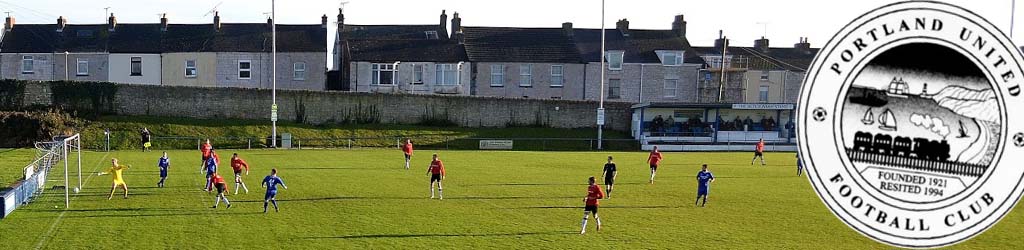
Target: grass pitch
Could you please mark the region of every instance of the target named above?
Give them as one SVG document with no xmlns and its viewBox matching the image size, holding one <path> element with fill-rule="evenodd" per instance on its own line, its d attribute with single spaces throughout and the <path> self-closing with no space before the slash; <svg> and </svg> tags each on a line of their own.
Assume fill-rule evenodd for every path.
<svg viewBox="0 0 1024 250">
<path fill-rule="evenodd" d="M 887 248 L 864 237 L 844 225 L 825 208 L 804 178 L 795 176 L 794 154 L 767 153 L 768 167 L 750 166 L 750 153 L 667 153 L 654 185 L 647 184 L 646 152 L 545 152 L 439 151 L 450 176 L 445 181 L 445 200 L 429 200 L 427 168 L 430 151 L 417 151 L 411 170 L 405 170 L 399 150 L 374 150 L 284 151 L 238 151 L 254 168 L 246 180 L 251 193 L 228 196 L 234 207 L 211 209 L 215 195 L 199 190 L 205 181 L 199 169 L 199 154 L 195 151 L 170 151 L 172 166 L 166 188 L 156 188 L 158 152 L 83 152 L 84 191 L 72 196 L 71 209 L 63 209 L 63 191 L 51 190 L 34 203 L 16 210 L 10 217 L 0 221 L 0 248 L 11 249 L 361 249 L 365 248 L 568 249 L 711 249 L 846 249 Z M 621 171 L 611 200 L 601 200 L 600 214 L 605 228 L 597 232 L 591 219 L 587 235 L 578 235 L 587 176 L 599 176 L 606 155 L 614 155 Z M 1019 237 L 1024 218 L 1019 210 L 982 235 L 956 247 L 961 248 L 1024 249 Z M 131 190 L 130 199 L 107 199 L 111 177 L 91 174 L 108 167 L 111 156 L 134 167 L 124 173 Z M 275 166 L 290 189 L 279 192 L 281 213 L 262 214 L 263 191 L 258 182 Z M 708 163 L 716 178 L 707 208 L 694 207 L 695 175 L 701 163 Z M 64 184 L 54 174 L 49 185 Z M 225 163 L 233 150 L 221 150 Z"/>
</svg>

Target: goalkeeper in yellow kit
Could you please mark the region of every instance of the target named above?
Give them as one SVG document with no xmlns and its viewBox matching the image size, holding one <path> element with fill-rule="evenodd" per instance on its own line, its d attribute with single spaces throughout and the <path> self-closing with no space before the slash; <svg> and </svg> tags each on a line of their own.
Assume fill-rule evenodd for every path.
<svg viewBox="0 0 1024 250">
<path fill-rule="evenodd" d="M 107 200 L 111 199 L 116 189 L 119 185 L 123 187 L 124 193 L 124 198 L 127 199 L 128 197 L 128 188 L 123 178 L 122 173 L 123 170 L 130 168 L 130 165 L 128 166 L 119 165 L 117 158 L 112 158 L 112 166 L 107 171 L 99 173 L 98 175 L 111 174 L 113 178 L 113 183 L 112 188 Z"/>
</svg>

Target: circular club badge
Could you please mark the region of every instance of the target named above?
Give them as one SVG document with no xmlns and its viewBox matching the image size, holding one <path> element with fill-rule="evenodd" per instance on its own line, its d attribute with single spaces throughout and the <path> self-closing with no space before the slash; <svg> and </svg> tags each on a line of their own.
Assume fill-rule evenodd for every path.
<svg viewBox="0 0 1024 250">
<path fill-rule="evenodd" d="M 811 183 L 822 200 L 842 221 L 860 233 L 880 242 L 900 247 L 922 248 L 945 246 L 966 240 L 992 226 L 1011 210 L 1018 201 L 1024 188 L 1024 168 L 1012 158 L 1024 154 L 1024 97 L 1020 96 L 1024 77 L 1021 54 L 1006 36 L 984 18 L 957 6 L 933 2 L 904 2 L 884 6 L 859 17 L 847 25 L 822 48 L 809 69 L 801 91 L 798 112 L 798 137 L 801 160 L 807 165 Z"/>
</svg>

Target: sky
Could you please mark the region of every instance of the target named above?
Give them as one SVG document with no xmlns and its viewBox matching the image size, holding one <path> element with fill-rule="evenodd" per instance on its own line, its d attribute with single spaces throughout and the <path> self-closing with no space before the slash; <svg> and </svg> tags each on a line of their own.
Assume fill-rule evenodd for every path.
<svg viewBox="0 0 1024 250">
<path fill-rule="evenodd" d="M 704 0 L 605 0 L 605 27 L 614 28 L 616 20 L 627 18 L 632 29 L 670 29 L 675 15 L 684 15 L 687 22 L 687 37 L 694 46 L 711 46 L 721 30 L 735 46 L 752 46 L 754 40 L 763 36 L 769 39 L 772 47 L 789 47 L 798 42 L 800 37 L 808 37 L 812 47 L 820 47 L 844 25 L 863 13 L 895 1 L 875 0 Z M 326 14 L 333 31 L 338 9 L 344 1 L 346 24 L 438 24 L 441 10 L 447 10 L 450 19 L 453 12 L 459 12 L 465 26 L 560 27 L 562 22 L 573 22 L 576 28 L 599 28 L 601 24 L 601 0 L 529 0 L 507 1 L 472 0 L 281 0 L 277 3 L 276 16 L 280 24 L 315 24 L 320 22 L 320 16 Z M 58 16 L 65 16 L 71 24 L 106 23 L 104 6 L 115 14 L 119 23 L 157 23 L 159 14 L 166 13 L 171 23 L 212 23 L 212 14 L 206 14 L 216 7 L 220 14 L 223 22 L 264 22 L 271 9 L 271 0 L 0 0 L 0 12 L 8 12 L 16 18 L 16 23 L 55 23 Z M 951 0 L 945 1 L 966 8 L 984 17 L 1004 31 L 1010 33 L 1012 0 Z M 1024 15 L 1018 15 L 1013 33 L 1020 35 L 1013 39 L 1016 44 L 1024 46 L 1024 26 L 1020 22 Z M 1016 13 L 1021 14 L 1024 6 L 1017 6 Z M 329 41 L 333 41 L 334 33 L 329 31 Z"/>
</svg>

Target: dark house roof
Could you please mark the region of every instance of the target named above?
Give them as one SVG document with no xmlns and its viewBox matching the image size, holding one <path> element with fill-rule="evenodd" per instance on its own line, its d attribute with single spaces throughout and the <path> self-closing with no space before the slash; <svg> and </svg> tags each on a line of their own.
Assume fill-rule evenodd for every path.
<svg viewBox="0 0 1024 250">
<path fill-rule="evenodd" d="M 727 55 L 740 55 L 758 63 L 751 62 L 751 68 L 757 69 L 774 70 L 805 71 L 813 60 L 819 49 L 817 48 L 812 48 L 806 51 L 795 48 L 769 48 L 768 53 L 753 47 L 739 47 L 729 46 L 726 51 Z M 711 47 L 693 47 L 695 51 L 701 55 L 721 55 L 721 48 Z"/>
<path fill-rule="evenodd" d="M 154 23 L 140 24 L 118 23 L 114 31 L 109 31 L 107 24 L 79 25 L 67 25 L 63 32 L 56 32 L 56 24 L 18 24 L 10 31 L 5 34 L 0 45 L 0 53 L 44 53 L 68 51 L 73 52 L 148 53 L 177 52 L 271 52 L 271 28 L 265 23 L 223 23 L 220 31 L 215 30 L 213 24 L 169 24 L 167 31 L 162 31 L 160 24 Z M 278 52 L 327 52 L 327 30 L 320 25 L 287 25 L 277 24 Z"/>
<path fill-rule="evenodd" d="M 452 62 L 467 61 L 464 47 L 454 40 L 449 39 L 447 34 L 438 33 L 436 38 L 427 38 L 426 31 L 440 32 L 438 25 L 345 25 L 343 29 L 342 38 L 343 47 L 347 48 L 348 60 L 353 61 L 380 62 L 409 61 L 414 62 Z"/>
<path fill-rule="evenodd" d="M 543 63 L 584 63 L 572 39 L 563 32 L 561 28 L 523 28 L 501 27 L 464 27 L 466 53 L 470 61 L 485 62 L 521 62 L 528 63 L 532 62 Z"/>
<path fill-rule="evenodd" d="M 606 50 L 620 50 L 624 52 L 623 61 L 627 63 L 661 63 L 660 59 L 657 54 L 656 50 L 679 50 L 684 51 L 684 63 L 704 64 L 703 60 L 697 53 L 693 53 L 688 42 L 685 37 L 678 37 L 670 30 L 628 30 L 629 36 L 624 36 L 618 29 L 606 29 L 605 37 Z M 601 62 L 601 29 L 574 29 L 575 43 L 583 59 L 588 62 Z"/>
</svg>

